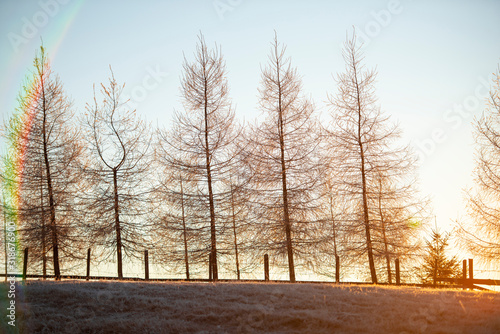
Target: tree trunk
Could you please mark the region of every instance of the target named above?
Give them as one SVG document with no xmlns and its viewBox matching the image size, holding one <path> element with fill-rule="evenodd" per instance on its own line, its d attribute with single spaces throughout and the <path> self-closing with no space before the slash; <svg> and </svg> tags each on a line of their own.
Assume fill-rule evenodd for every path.
<svg viewBox="0 0 500 334">
<path fill-rule="evenodd" d="M 187 234 L 185 220 L 184 196 L 183 189 L 182 176 L 180 179 L 181 201 L 182 221 L 183 227 L 184 255 L 185 259 L 186 279 L 188 280 L 190 279 L 189 270 L 188 250 L 187 241 Z"/>
<path fill-rule="evenodd" d="M 44 79 L 42 75 L 41 79 L 42 85 L 41 92 L 42 90 L 42 100 L 43 122 L 42 128 L 43 140 L 43 151 L 45 167 L 47 182 L 49 199 L 50 219 L 51 230 L 52 238 L 53 260 L 54 264 L 54 274 L 56 280 L 60 280 L 59 254 L 58 249 L 58 239 L 56 222 L 55 209 L 54 196 L 53 192 L 51 175 L 50 166 L 48 155 L 47 139 L 46 118 L 46 102 L 44 84 Z"/>
<path fill-rule="evenodd" d="M 383 237 L 385 249 L 385 255 L 387 267 L 388 276 L 388 280 L 389 284 L 392 284 L 392 275 L 391 268 L 390 255 L 388 249 L 388 245 L 386 236 L 385 225 L 384 221 L 382 221 L 382 227 Z"/>
<path fill-rule="evenodd" d="M 211 264 L 212 268 L 213 280 L 218 280 L 217 259 L 216 236 L 215 217 L 215 213 L 213 193 L 212 184 L 211 167 L 211 163 L 210 159 L 211 155 L 209 144 L 208 134 L 208 104 L 207 87 L 207 83 L 205 79 L 205 99 L 204 103 L 205 135 L 205 152 L 206 160 L 207 182 L 208 189 L 209 195 L 210 217 L 211 239 L 211 248 L 212 260 Z"/>
<path fill-rule="evenodd" d="M 333 205 L 334 203 L 332 195 L 330 191 L 329 198 L 330 216 L 332 224 L 333 239 L 334 253 L 335 261 L 336 259 L 335 266 L 335 279 L 336 283 L 339 283 L 340 278 L 339 277 L 339 258 L 337 249 L 336 230 L 335 215 L 334 217 Z"/>
<path fill-rule="evenodd" d="M 43 180 L 42 178 L 40 185 L 40 190 L 41 212 L 41 225 L 42 229 L 41 233 L 42 233 L 41 237 L 42 245 L 42 266 L 43 280 L 47 279 L 46 278 L 46 265 L 47 259 L 46 255 L 45 232 L 45 211 L 43 197 Z M 41 175 L 43 176 L 43 172 Z"/>
<path fill-rule="evenodd" d="M 388 248 L 388 244 L 386 234 L 385 223 L 385 219 L 382 210 L 380 196 L 378 200 L 379 208 L 379 212 L 381 223 L 382 233 L 384 245 L 384 252 L 386 260 L 387 269 L 388 277 L 388 283 L 392 285 L 392 274 L 391 269 L 390 256 Z"/>
<path fill-rule="evenodd" d="M 336 227 L 334 214 L 333 209 L 333 199 L 331 194 L 329 195 L 330 205 L 330 213 L 332 224 L 333 239 L 334 247 L 334 256 L 337 257 L 338 255 L 337 249 L 336 232 Z"/>
<path fill-rule="evenodd" d="M 118 278 L 123 278 L 122 265 L 122 249 L 121 232 L 119 216 L 119 200 L 118 196 L 117 177 L 117 169 L 113 167 L 113 172 L 114 194 L 114 214 L 115 222 L 116 238 L 117 254 Z"/>
<path fill-rule="evenodd" d="M 380 176 L 379 179 L 379 185 L 378 204 L 378 208 L 380 219 L 382 231 L 383 240 L 384 244 L 384 253 L 386 260 L 387 269 L 388 277 L 388 283 L 392 285 L 392 276 L 391 269 L 390 256 L 388 248 L 388 243 L 386 234 L 385 221 L 385 217 L 383 213 L 382 206 L 382 193 L 383 195 L 382 186 L 382 180 Z"/>
<path fill-rule="evenodd" d="M 355 59 L 353 59 L 353 63 L 356 89 L 357 97 L 358 119 L 358 143 L 360 151 L 361 168 L 362 188 L 363 214 L 365 229 L 367 248 L 368 258 L 370 270 L 372 281 L 372 283 L 377 284 L 377 278 L 373 255 L 373 249 L 371 237 L 369 215 L 367 193 L 366 177 L 365 162 L 365 156 L 363 143 L 363 139 L 361 133 L 362 123 L 361 108 L 361 100 L 359 86 L 357 76 L 357 71 L 355 63 Z"/>
<path fill-rule="evenodd" d="M 280 159 L 281 165 L 282 187 L 283 209 L 287 252 L 289 268 L 289 276 L 290 282 L 295 282 L 295 273 L 294 266 L 293 249 L 291 231 L 291 224 L 289 214 L 288 191 L 287 186 L 285 157 L 283 116 L 282 105 L 282 96 L 279 71 L 280 71 L 279 63 L 277 66 L 277 72 L 278 94 L 278 110 L 279 124 L 278 122 L 279 129 L 280 151 L 281 154 Z"/>
<path fill-rule="evenodd" d="M 233 185 L 231 182 L 231 198 L 232 214 L 232 218 L 234 237 L 235 257 L 236 264 L 237 278 L 239 281 L 240 279 L 240 274 L 239 263 L 238 250 L 237 237 L 236 224 L 235 209 Z"/>
<path fill-rule="evenodd" d="M 372 281 L 372 283 L 378 284 L 377 279 L 373 255 L 373 248 L 371 238 L 369 217 L 367 199 L 366 181 L 364 161 L 364 156 L 361 150 L 361 159 L 362 163 L 361 167 L 362 179 L 363 208 L 364 212 L 364 219 L 365 231 L 367 243 L 367 248 L 369 264 Z"/>
</svg>

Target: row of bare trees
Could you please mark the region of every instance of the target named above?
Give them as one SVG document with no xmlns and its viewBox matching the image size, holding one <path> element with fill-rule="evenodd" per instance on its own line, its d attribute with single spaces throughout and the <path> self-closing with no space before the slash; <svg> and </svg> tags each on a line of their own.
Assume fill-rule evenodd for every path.
<svg viewBox="0 0 500 334">
<path fill-rule="evenodd" d="M 375 71 L 364 68 L 362 54 L 355 36 L 346 41 L 343 53 L 346 69 L 335 77 L 339 90 L 329 96 L 331 123 L 326 127 L 320 119 L 313 102 L 304 94 L 300 76 L 275 35 L 267 65 L 262 70 L 258 105 L 262 113 L 262 121 L 243 126 L 237 121 L 229 94 L 225 62 L 218 47 L 210 49 L 200 34 L 193 60 L 184 59 L 181 87 L 183 110 L 177 111 L 169 127 L 155 130 L 128 108 L 121 94 L 123 89 L 112 72 L 108 83 L 102 85 L 77 122 L 73 121 L 72 106 L 57 77 L 53 77 L 43 48 L 35 60 L 34 81 L 24 89 L 30 96 L 20 95 L 20 108 L 3 129 L 11 148 L 4 158 L 4 170 L 14 170 L 10 177 L 19 180 L 20 206 L 5 209 L 11 219 L 18 213 L 22 245 L 31 248 L 32 261 L 42 265 L 44 275 L 50 266 L 59 277 L 61 261 L 69 268 L 84 255 L 83 250 L 92 247 L 98 260 L 116 259 L 118 277 L 123 277 L 123 257 L 140 256 L 142 249 L 154 249 L 156 260 L 189 278 L 204 269 L 210 253 L 213 278 L 218 279 L 221 267 L 239 277 L 257 268 L 262 254 L 270 254 L 275 266 L 288 273 L 290 281 L 295 281 L 298 267 L 306 274 L 332 276 L 332 263 L 338 255 L 350 263 L 368 267 L 370 280 L 376 283 L 381 275 L 392 281 L 391 261 L 397 257 L 410 259 L 418 255 L 421 246 L 419 233 L 428 216 L 428 201 L 420 197 L 416 188 L 415 158 L 410 148 L 400 144 L 400 131 L 380 109 L 375 96 Z M 20 160 L 24 168 L 16 168 L 11 162 Z"/>
</svg>

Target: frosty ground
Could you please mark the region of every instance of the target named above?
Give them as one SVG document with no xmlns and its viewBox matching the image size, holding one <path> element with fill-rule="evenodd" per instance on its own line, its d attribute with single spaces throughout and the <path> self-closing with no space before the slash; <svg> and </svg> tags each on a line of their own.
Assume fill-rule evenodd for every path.
<svg viewBox="0 0 500 334">
<path fill-rule="evenodd" d="M 179 282 L 168 283 L 140 282 L 83 282 L 73 281 L 51 282 L 32 281 L 23 286 L 22 299 L 17 312 L 19 323 L 24 333 L 259 333 L 500 333 L 500 293 L 456 290 L 440 290 L 405 287 L 384 287 L 323 284 L 237 283 L 201 283 Z"/>
</svg>

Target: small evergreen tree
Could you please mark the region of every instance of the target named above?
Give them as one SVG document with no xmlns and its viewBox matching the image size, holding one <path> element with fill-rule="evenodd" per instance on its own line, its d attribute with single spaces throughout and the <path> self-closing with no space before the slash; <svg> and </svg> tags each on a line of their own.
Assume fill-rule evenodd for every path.
<svg viewBox="0 0 500 334">
<path fill-rule="evenodd" d="M 458 278 L 461 274 L 459 260 L 454 256 L 450 259 L 447 257 L 446 252 L 450 235 L 449 233 L 441 233 L 437 230 L 432 230 L 432 237 L 431 241 L 426 241 L 426 252 L 422 266 L 419 269 L 419 277 L 424 284 L 434 283 L 433 284 L 438 283 L 436 278 Z"/>
</svg>

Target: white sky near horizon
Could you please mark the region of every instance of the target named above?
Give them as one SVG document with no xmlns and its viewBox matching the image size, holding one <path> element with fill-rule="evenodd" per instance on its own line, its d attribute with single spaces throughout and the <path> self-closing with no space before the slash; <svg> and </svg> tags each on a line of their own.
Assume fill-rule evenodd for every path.
<svg viewBox="0 0 500 334">
<path fill-rule="evenodd" d="M 84 112 L 86 103 L 92 100 L 92 85 L 107 81 L 110 64 L 118 81 L 126 83 L 125 91 L 137 107 L 137 112 L 151 122 L 168 128 L 174 109 L 181 110 L 179 87 L 184 53 L 191 60 L 200 30 L 209 45 L 220 45 L 227 64 L 230 93 L 239 119 L 252 122 L 259 114 L 257 89 L 260 82 L 260 68 L 266 64 L 271 42 L 276 30 L 280 42 L 287 46 L 287 54 L 303 79 L 303 92 L 314 100 L 317 110 L 328 118 L 327 93 L 335 93 L 337 88 L 332 75 L 345 70 L 340 47 L 354 25 L 360 38 L 365 41 L 365 64 L 378 70 L 376 90 L 382 110 L 401 126 L 404 134 L 402 143 L 410 142 L 421 156 L 419 174 L 422 194 L 431 196 L 437 224 L 448 231 L 452 226 L 452 220 L 464 214 L 463 190 L 472 186 L 473 157 L 474 153 L 471 122 L 484 109 L 484 99 L 491 83 L 490 74 L 496 70 L 500 61 L 500 1 L 411 1 L 294 1 L 234 0 L 148 1 L 49 0 L 33 1 L 1 0 L 0 6 L 0 82 L 1 116 L 4 120 L 12 114 L 21 85 L 29 70 L 42 37 L 52 63 L 52 69 L 60 78 L 78 113 Z"/>
</svg>

